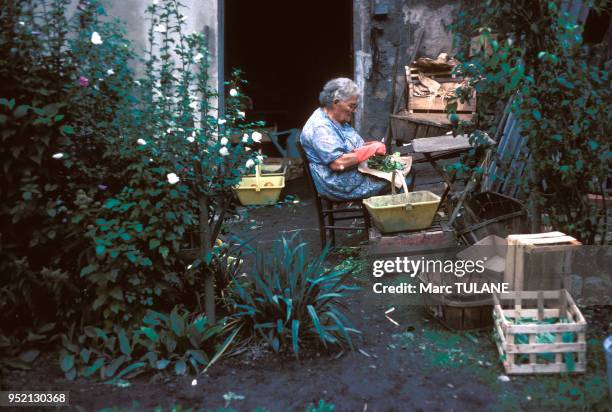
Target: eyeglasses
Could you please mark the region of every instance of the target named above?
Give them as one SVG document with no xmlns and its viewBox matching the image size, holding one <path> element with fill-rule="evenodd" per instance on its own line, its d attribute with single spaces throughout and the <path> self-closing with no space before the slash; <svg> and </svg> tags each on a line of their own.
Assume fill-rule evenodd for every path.
<svg viewBox="0 0 612 412">
<path fill-rule="evenodd" d="M 335 102 L 333 103 L 339 104 L 341 103 L 347 106 L 353 113 L 358 107 L 358 103 L 348 103 L 344 100 L 335 100 Z"/>
</svg>

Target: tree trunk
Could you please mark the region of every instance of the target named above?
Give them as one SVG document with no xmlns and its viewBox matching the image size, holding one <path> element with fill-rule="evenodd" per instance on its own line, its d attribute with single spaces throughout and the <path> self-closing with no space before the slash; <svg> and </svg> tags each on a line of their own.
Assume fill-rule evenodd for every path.
<svg viewBox="0 0 612 412">
<path fill-rule="evenodd" d="M 203 263 L 201 267 L 204 275 L 205 299 L 205 310 L 208 320 L 213 323 L 216 323 L 215 302 L 214 277 L 210 270 L 210 264 L 209 257 L 211 254 L 211 236 L 208 217 L 208 199 L 205 195 L 199 194 L 199 218 L 200 240 L 200 249 L 199 254 L 201 259 L 204 259 Z"/>
</svg>

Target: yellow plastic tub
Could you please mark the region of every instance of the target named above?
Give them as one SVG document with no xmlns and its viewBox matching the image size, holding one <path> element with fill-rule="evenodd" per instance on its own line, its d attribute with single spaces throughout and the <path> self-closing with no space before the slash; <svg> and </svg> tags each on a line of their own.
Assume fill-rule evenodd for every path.
<svg viewBox="0 0 612 412">
<path fill-rule="evenodd" d="M 242 178 L 239 184 L 234 190 L 241 204 L 245 206 L 254 205 L 267 205 L 274 204 L 278 201 L 281 192 L 285 185 L 285 177 L 276 175 L 272 176 L 261 176 L 261 165 L 256 165 L 256 173 L 254 177 L 246 176 Z"/>
<path fill-rule="evenodd" d="M 287 165 L 283 158 L 279 161 L 276 159 L 271 159 L 267 158 L 261 166 L 261 175 L 265 177 L 268 176 L 286 176 Z M 244 177 L 252 177 L 256 176 L 256 173 L 252 173 L 248 174 L 245 174 Z"/>
<path fill-rule="evenodd" d="M 420 230 L 430 227 L 432 223 L 440 202 L 440 197 L 429 191 L 424 191 L 408 192 L 404 181 L 404 193 L 380 196 L 376 196 L 362 200 L 365 206 L 371 216 L 374 223 L 383 233 Z"/>
</svg>

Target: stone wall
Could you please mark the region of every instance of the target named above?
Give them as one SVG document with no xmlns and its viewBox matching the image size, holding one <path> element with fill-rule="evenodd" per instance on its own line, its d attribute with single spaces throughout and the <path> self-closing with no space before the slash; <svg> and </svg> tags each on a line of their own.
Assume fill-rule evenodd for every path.
<svg viewBox="0 0 612 412">
<path fill-rule="evenodd" d="M 435 57 L 441 52 L 452 53 L 452 36 L 446 27 L 451 23 L 461 4 L 461 0 L 353 0 L 353 32 L 354 78 L 362 90 L 364 96 L 356 117 L 356 127 L 365 138 L 379 140 L 385 136 L 388 122 L 388 114 L 392 111 L 393 105 L 392 99 L 398 100 L 403 92 L 398 87 L 394 93 L 392 79 L 395 73 L 397 79 L 404 76 L 404 68 L 410 55 Z M 208 33 L 212 60 L 211 65 L 211 84 L 218 85 L 218 48 L 222 45 L 218 36 L 218 0 L 182 0 L 187 7 L 187 32 L 198 31 Z M 118 17 L 127 22 L 128 37 L 134 42 L 137 48 L 142 50 L 146 44 L 147 22 L 144 17 L 146 7 L 154 0 L 103 0 L 111 17 Z M 423 32 L 421 43 L 417 51 L 416 40 Z"/>
<path fill-rule="evenodd" d="M 217 60 L 219 41 L 217 34 L 218 30 L 218 23 L 217 8 L 218 0 L 184 0 L 180 2 L 186 6 L 183 12 L 186 16 L 185 27 L 186 33 L 191 33 L 195 31 L 202 32 L 209 36 L 209 49 L 211 53 L 211 84 L 216 86 L 218 83 Z M 119 18 L 126 23 L 127 37 L 133 42 L 136 51 L 143 52 L 148 43 L 147 34 L 149 22 L 145 17 L 145 10 L 154 0 L 102 0 L 109 18 Z M 71 9 L 74 10 L 79 0 L 73 0 Z"/>
<path fill-rule="evenodd" d="M 356 29 L 354 34 L 355 56 L 355 73 L 358 84 L 362 82 L 364 95 L 362 111 L 356 118 L 356 126 L 364 138 L 379 140 L 385 136 L 388 122 L 388 115 L 393 109 L 393 100 L 399 100 L 404 91 L 397 86 L 399 79 L 405 76 L 404 66 L 408 63 L 408 59 L 413 55 L 417 58 L 423 56 L 435 58 L 441 52 L 452 54 L 452 36 L 448 27 L 461 5 L 461 1 L 443 0 L 355 0 L 354 24 Z M 396 74 L 396 91 L 393 91 L 393 78 Z M 417 51 L 417 42 L 420 36 L 421 41 Z"/>
</svg>

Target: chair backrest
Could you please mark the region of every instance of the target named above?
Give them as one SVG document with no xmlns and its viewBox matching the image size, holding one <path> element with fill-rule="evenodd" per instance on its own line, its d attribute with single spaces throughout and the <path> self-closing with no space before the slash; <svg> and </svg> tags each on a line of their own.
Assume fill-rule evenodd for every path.
<svg viewBox="0 0 612 412">
<path fill-rule="evenodd" d="M 303 166 L 304 170 L 304 173 L 307 178 L 309 185 L 315 196 L 318 196 L 318 193 L 312 177 L 307 156 L 299 140 L 296 140 L 295 145 L 302 161 Z"/>
<path fill-rule="evenodd" d="M 296 143 L 298 143 L 300 134 L 301 134 L 301 129 L 297 128 L 293 128 L 288 130 L 277 132 L 269 133 L 268 135 L 273 143 L 279 151 L 283 157 L 298 157 L 299 155 L 296 149 Z M 279 141 L 279 137 L 287 134 L 286 145 L 286 149 L 281 145 Z"/>
</svg>

